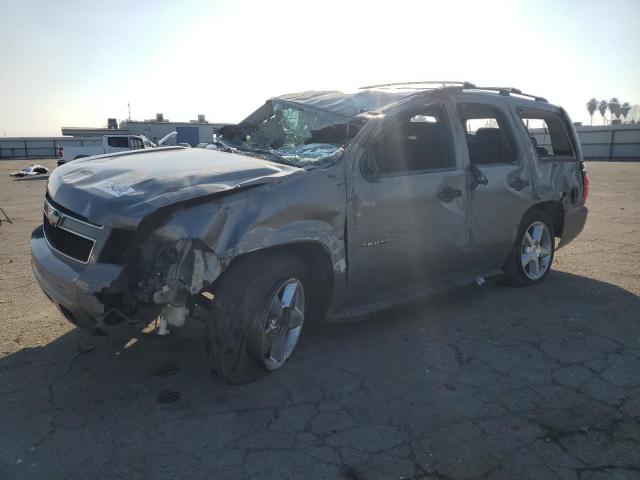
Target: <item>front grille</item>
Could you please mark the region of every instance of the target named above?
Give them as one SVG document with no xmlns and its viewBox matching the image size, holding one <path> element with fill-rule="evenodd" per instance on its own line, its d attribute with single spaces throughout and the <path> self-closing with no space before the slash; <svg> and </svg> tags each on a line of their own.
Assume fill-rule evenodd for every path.
<svg viewBox="0 0 640 480">
<path fill-rule="evenodd" d="M 57 227 L 52 225 L 45 214 L 43 220 L 45 238 L 52 247 L 59 252 L 74 259 L 84 263 L 88 261 L 90 255 L 94 244 L 94 241 L 69 231 L 59 226 Z"/>
<path fill-rule="evenodd" d="M 90 222 L 88 218 L 70 210 L 54 201 L 49 194 L 48 190 L 45 194 L 45 207 L 47 203 L 52 207 L 60 212 L 73 218 L 81 221 L 97 228 L 102 228 L 101 226 Z"/>
</svg>

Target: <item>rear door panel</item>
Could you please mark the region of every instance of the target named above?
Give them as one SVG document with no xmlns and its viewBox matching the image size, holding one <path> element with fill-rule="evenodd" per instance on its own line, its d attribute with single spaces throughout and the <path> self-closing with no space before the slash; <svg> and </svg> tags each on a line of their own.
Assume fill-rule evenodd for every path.
<svg viewBox="0 0 640 480">
<path fill-rule="evenodd" d="M 513 163 L 493 163 L 476 165 L 487 180 L 487 184 L 469 190 L 469 216 L 470 244 L 467 255 L 469 263 L 476 265 L 483 270 L 493 270 L 503 263 L 513 246 L 521 219 L 533 202 L 534 181 L 528 153 L 519 138 L 519 131 L 508 108 L 499 102 L 492 104 L 478 103 L 479 106 L 486 106 L 497 110 L 509 131 L 512 146 L 515 152 L 515 159 Z M 467 135 L 463 122 L 459 120 L 456 125 L 463 135 Z M 471 100 L 460 102 L 457 106 L 458 112 L 462 105 L 472 105 L 476 103 Z M 465 153 L 470 164 L 471 160 L 468 148 Z"/>
</svg>

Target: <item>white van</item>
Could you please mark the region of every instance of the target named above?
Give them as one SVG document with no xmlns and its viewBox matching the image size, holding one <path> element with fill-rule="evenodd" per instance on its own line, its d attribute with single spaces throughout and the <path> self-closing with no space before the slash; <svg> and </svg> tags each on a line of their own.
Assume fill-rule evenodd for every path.
<svg viewBox="0 0 640 480">
<path fill-rule="evenodd" d="M 153 143 L 144 136 L 136 135 L 105 135 L 100 137 L 94 137 L 76 138 L 74 143 L 64 142 L 67 144 L 58 147 L 58 166 L 62 165 L 70 161 L 90 156 L 129 150 L 145 149 L 156 147 Z"/>
</svg>

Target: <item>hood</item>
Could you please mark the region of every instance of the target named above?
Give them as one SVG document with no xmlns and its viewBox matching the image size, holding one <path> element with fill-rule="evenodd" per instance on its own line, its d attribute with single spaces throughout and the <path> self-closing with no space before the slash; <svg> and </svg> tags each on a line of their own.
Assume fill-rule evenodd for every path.
<svg viewBox="0 0 640 480">
<path fill-rule="evenodd" d="M 50 198 L 56 203 L 96 224 L 122 228 L 136 228 L 145 217 L 162 207 L 203 196 L 232 190 L 251 185 L 274 182 L 283 177 L 303 170 L 253 157 L 206 149 L 186 149 L 179 146 L 97 156 L 70 162 L 58 168 L 51 174 L 47 189 Z"/>
</svg>

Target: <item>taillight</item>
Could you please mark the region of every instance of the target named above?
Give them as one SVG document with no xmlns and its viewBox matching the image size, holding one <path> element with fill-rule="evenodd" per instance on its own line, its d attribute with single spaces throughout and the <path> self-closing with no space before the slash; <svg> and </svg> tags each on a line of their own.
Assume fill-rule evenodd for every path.
<svg viewBox="0 0 640 480">
<path fill-rule="evenodd" d="M 585 204 L 589 194 L 589 186 L 590 184 L 589 179 L 587 174 L 586 165 L 582 162 L 581 169 L 582 172 L 583 186 L 582 203 Z"/>
</svg>

